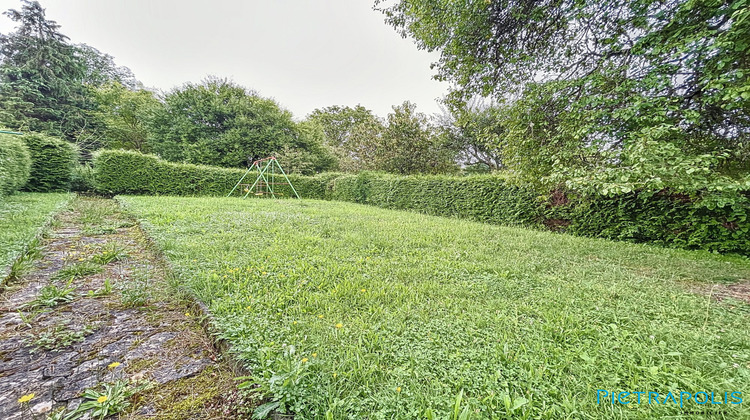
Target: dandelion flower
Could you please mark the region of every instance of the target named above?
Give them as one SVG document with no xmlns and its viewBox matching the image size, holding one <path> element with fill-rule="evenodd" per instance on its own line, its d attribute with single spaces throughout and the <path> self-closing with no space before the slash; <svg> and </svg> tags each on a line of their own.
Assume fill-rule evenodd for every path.
<svg viewBox="0 0 750 420">
<path fill-rule="evenodd" d="M 19 397 L 18 402 L 22 404 L 25 403 L 29 402 L 30 400 L 34 398 L 35 394 L 33 393 L 25 395 L 23 395 L 20 399 Z"/>
<path fill-rule="evenodd" d="M 107 401 L 108 399 L 109 398 L 105 395 L 98 397 L 97 402 L 101 404 Z"/>
<path fill-rule="evenodd" d="M 307 358 L 303 358 L 301 359 L 302 363 L 304 363 L 308 362 L 309 359 Z"/>
<path fill-rule="evenodd" d="M 366 289 L 362 288 L 361 290 L 360 288 L 360 292 L 366 292 Z"/>
<path fill-rule="evenodd" d="M 342 328 L 343 326 L 343 324 L 342 323 L 338 323 L 334 326 L 338 329 Z"/>
<path fill-rule="evenodd" d="M 335 371 L 333 374 L 334 379 L 335 378 L 337 377 L 337 373 Z"/>
<path fill-rule="evenodd" d="M 119 362 L 112 362 L 114 363 L 110 363 L 108 366 L 109 369 L 114 369 L 121 365 L 121 363 Z"/>
<path fill-rule="evenodd" d="M 186 317 L 190 317 L 192 315 L 188 312 L 186 312 L 185 315 Z"/>
<path fill-rule="evenodd" d="M 401 391 L 401 387 L 397 387 L 396 390 L 396 392 L 400 393 Z"/>
<path fill-rule="evenodd" d="M 312 357 L 314 358 L 317 357 L 317 353 L 312 353 Z"/>
<path fill-rule="evenodd" d="M 293 321 L 293 323 L 295 326 L 298 322 L 297 321 Z"/>
<path fill-rule="evenodd" d="M 248 307 L 247 305 L 245 309 L 247 310 L 251 310 L 251 306 L 248 305 Z"/>
<path fill-rule="evenodd" d="M 322 319 L 324 317 L 321 313 L 320 315 L 319 313 L 318 318 Z"/>
</svg>

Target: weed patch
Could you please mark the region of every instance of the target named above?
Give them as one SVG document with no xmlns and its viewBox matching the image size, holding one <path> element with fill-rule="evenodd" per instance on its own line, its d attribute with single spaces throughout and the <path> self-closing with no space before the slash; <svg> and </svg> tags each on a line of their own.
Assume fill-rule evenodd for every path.
<svg viewBox="0 0 750 420">
<path fill-rule="evenodd" d="M 83 261 L 64 266 L 53 276 L 53 280 L 67 280 L 78 279 L 90 275 L 97 274 L 103 271 L 101 265 L 90 261 Z"/>
</svg>

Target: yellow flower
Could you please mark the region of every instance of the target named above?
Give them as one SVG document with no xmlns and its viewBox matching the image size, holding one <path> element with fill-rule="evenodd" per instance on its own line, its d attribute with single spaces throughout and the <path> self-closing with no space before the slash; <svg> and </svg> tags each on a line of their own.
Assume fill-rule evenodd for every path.
<svg viewBox="0 0 750 420">
<path fill-rule="evenodd" d="M 334 326 L 338 329 L 342 328 L 343 326 L 343 324 L 342 323 L 338 323 Z"/>
<path fill-rule="evenodd" d="M 118 362 L 114 362 L 108 365 L 109 370 L 110 369 L 114 369 L 118 367 L 122 363 Z"/>
<path fill-rule="evenodd" d="M 333 374 L 334 379 L 335 378 L 337 377 L 337 373 L 335 371 Z"/>
<path fill-rule="evenodd" d="M 248 305 L 246 308 L 246 310 L 251 310 L 251 306 Z"/>
<path fill-rule="evenodd" d="M 25 395 L 23 395 L 20 399 L 19 397 L 18 402 L 22 404 L 28 402 L 36 395 L 33 393 Z"/>
<path fill-rule="evenodd" d="M 264 271 L 263 273 L 262 271 L 262 275 L 267 275 L 268 273 Z"/>
<path fill-rule="evenodd" d="M 361 290 L 360 288 L 360 292 L 366 292 L 366 289 L 362 288 Z"/>
<path fill-rule="evenodd" d="M 320 315 L 319 313 L 318 318 L 322 319 L 324 317 L 321 313 Z"/>
<path fill-rule="evenodd" d="M 293 321 L 293 324 L 296 325 L 297 323 L 297 321 Z"/>
<path fill-rule="evenodd" d="M 303 358 L 301 359 L 302 363 L 304 363 L 308 362 L 309 359 L 307 358 Z"/>
<path fill-rule="evenodd" d="M 312 357 L 314 358 L 317 357 L 317 353 L 312 353 Z"/>
<path fill-rule="evenodd" d="M 188 312 L 186 312 L 185 315 L 186 317 L 190 317 L 192 315 Z"/>
<path fill-rule="evenodd" d="M 101 396 L 97 399 L 97 402 L 101 404 L 102 403 L 106 402 L 108 399 L 109 398 L 105 395 Z"/>
<path fill-rule="evenodd" d="M 399 394 L 401 391 L 401 387 L 397 387 L 396 390 Z"/>
</svg>

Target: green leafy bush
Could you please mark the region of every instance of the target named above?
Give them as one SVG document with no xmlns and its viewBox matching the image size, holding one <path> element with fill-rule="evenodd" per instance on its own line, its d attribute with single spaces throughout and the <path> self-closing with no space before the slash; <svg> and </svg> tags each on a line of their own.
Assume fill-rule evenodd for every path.
<svg viewBox="0 0 750 420">
<path fill-rule="evenodd" d="M 29 177 L 31 165 L 30 155 L 28 149 L 22 140 L 18 137 L 10 135 L 0 134 L 0 195 L 5 195 L 13 193 L 25 185 Z"/>
<path fill-rule="evenodd" d="M 22 137 L 28 147 L 32 161 L 30 178 L 24 189 L 33 192 L 55 192 L 66 191 L 70 189 L 73 173 L 78 157 L 78 150 L 74 145 L 60 139 L 40 134 L 26 134 Z"/>
<path fill-rule="evenodd" d="M 95 184 L 93 167 L 89 165 L 76 165 L 73 169 L 71 183 L 71 191 L 80 192 L 91 192 L 95 191 Z"/>
<path fill-rule="evenodd" d="M 671 247 L 691 249 L 703 249 L 720 252 L 750 255 L 750 200 L 746 195 L 735 193 L 704 192 L 691 196 L 662 190 L 658 194 L 644 191 L 613 196 L 590 195 L 573 198 L 571 202 L 563 206 L 550 208 L 545 219 L 550 227 L 556 225 L 566 232 L 583 236 L 596 237 L 642 243 L 647 242 Z"/>
<path fill-rule="evenodd" d="M 246 171 L 244 170 L 198 165 L 173 163 L 162 160 L 156 156 L 121 150 L 103 150 L 94 155 L 94 183 L 98 192 L 106 194 L 185 195 L 227 195 Z M 323 198 L 319 195 L 325 188 L 325 178 L 288 175 L 298 193 L 305 198 Z M 287 187 L 278 189 L 288 197 L 294 193 Z M 244 180 L 250 184 L 255 180 L 255 176 L 250 174 Z"/>
</svg>

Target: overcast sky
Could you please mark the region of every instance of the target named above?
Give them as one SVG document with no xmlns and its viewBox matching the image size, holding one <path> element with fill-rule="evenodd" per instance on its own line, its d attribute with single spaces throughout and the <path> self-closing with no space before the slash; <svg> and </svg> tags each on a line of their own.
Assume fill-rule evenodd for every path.
<svg viewBox="0 0 750 420">
<path fill-rule="evenodd" d="M 447 92 L 447 84 L 432 80 L 431 62 L 437 61 L 438 55 L 418 50 L 411 39 L 403 39 L 385 22 L 382 13 L 372 10 L 373 0 L 40 0 L 49 18 L 62 25 L 61 31 L 75 43 L 85 43 L 113 56 L 117 64 L 129 67 L 146 86 L 167 90 L 188 81 L 196 82 L 208 75 L 226 77 L 276 100 L 300 119 L 316 108 L 332 105 L 362 105 L 383 116 L 391 110 L 391 106 L 409 100 L 417 104 L 417 110 L 428 114 L 439 112 L 436 100 Z M 0 32 L 9 33 L 14 25 L 6 16 L 0 16 Z M 21 8 L 20 0 L 0 0 L 0 9 Z"/>
</svg>

